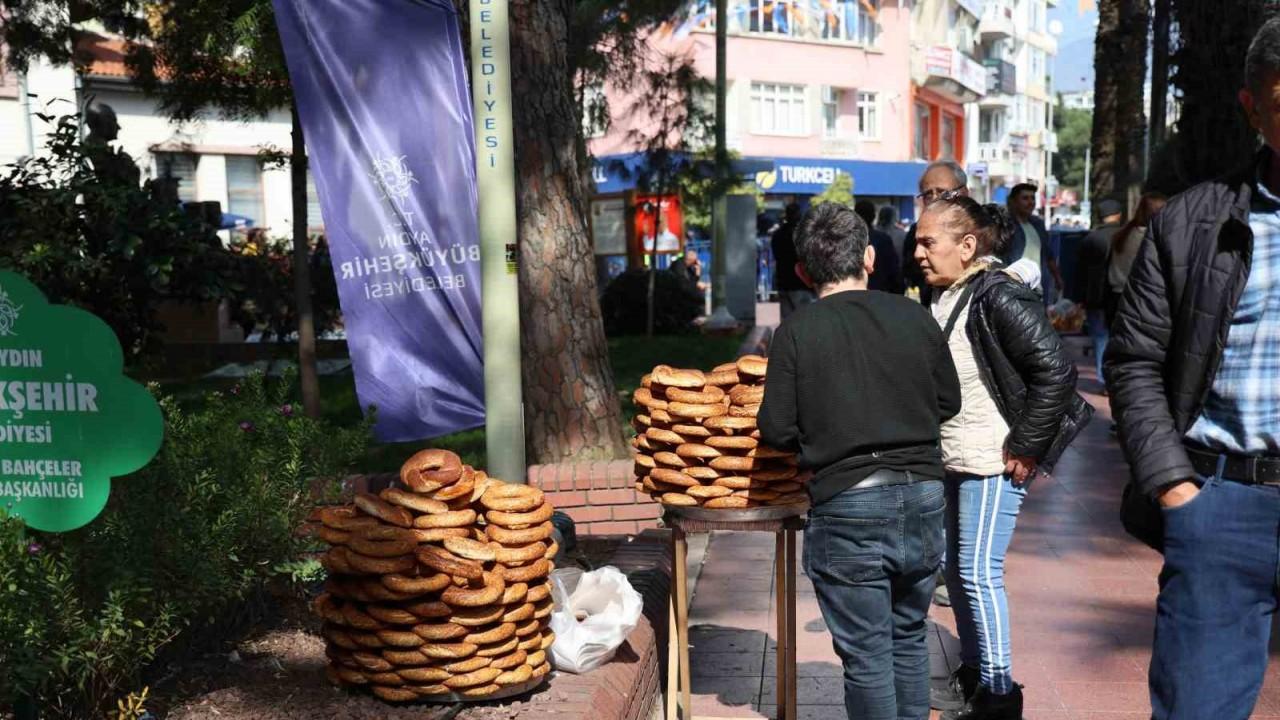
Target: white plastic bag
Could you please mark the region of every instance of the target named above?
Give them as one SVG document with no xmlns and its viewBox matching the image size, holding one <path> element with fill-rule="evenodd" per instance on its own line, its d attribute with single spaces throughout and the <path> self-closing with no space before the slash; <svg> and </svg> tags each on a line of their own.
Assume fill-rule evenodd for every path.
<svg viewBox="0 0 1280 720">
<path fill-rule="evenodd" d="M 632 587 L 624 574 L 614 567 L 608 566 L 589 572 L 568 568 L 552 572 L 552 593 L 557 607 L 550 619 L 550 626 L 556 636 L 551 649 L 555 669 L 575 673 L 588 672 L 608 661 L 636 626 L 643 609 L 643 597 Z"/>
</svg>

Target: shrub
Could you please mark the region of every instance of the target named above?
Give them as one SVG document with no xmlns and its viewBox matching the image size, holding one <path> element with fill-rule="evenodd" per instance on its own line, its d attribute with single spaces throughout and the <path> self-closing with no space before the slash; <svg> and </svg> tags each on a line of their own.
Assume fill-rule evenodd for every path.
<svg viewBox="0 0 1280 720">
<path fill-rule="evenodd" d="M 615 277 L 606 288 L 601 299 L 602 312 L 606 333 L 611 336 L 645 333 L 649 271 L 635 268 Z M 680 333 L 689 330 L 694 319 L 702 314 L 704 307 L 703 297 L 691 283 L 685 281 L 668 271 L 655 271 L 654 276 L 654 332 L 660 334 Z"/>
<path fill-rule="evenodd" d="M 275 578 L 302 579 L 314 577 L 314 566 L 301 560 L 310 541 L 296 533 L 314 503 L 311 480 L 344 472 L 364 453 L 369 437 L 369 421 L 354 429 L 340 429 L 304 416 L 291 399 L 292 377 L 270 387 L 257 375 L 226 393 L 212 393 L 200 409 L 185 413 L 170 399 L 162 399 L 167 435 L 159 455 L 143 471 L 116 480 L 104 514 L 81 530 L 55 535 L 26 533 L 17 519 L 0 520 L 0 668 L 0 709 L 26 694 L 49 716 L 66 718 L 99 717 L 138 684 L 142 669 L 174 638 L 212 622 Z"/>
<path fill-rule="evenodd" d="M 261 330 L 277 342 L 286 338 L 297 329 L 296 295 L 293 271 L 294 259 L 292 238 L 268 238 L 262 230 L 255 230 L 233 240 L 227 248 L 231 255 L 233 318 L 244 330 L 246 337 L 255 330 Z M 331 330 L 338 324 L 340 317 L 338 293 L 326 237 L 318 235 L 311 238 L 308 261 L 312 286 L 313 320 L 317 334 Z"/>
</svg>

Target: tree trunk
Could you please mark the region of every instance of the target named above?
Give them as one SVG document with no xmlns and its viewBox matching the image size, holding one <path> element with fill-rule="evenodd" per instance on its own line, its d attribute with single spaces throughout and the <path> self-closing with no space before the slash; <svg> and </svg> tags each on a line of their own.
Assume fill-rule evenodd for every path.
<svg viewBox="0 0 1280 720">
<path fill-rule="evenodd" d="M 1099 4 L 1099 22 L 1095 46 L 1095 67 L 1107 69 L 1096 73 L 1094 120 L 1092 138 L 1092 196 L 1099 199 L 1114 198 L 1126 204 L 1131 212 L 1136 206 L 1141 190 L 1146 126 L 1143 87 L 1146 74 L 1147 37 L 1149 22 L 1148 0 L 1103 0 Z"/>
<path fill-rule="evenodd" d="M 303 131 L 295 102 L 291 107 L 292 121 L 292 150 L 290 163 L 293 219 L 293 243 L 294 249 L 293 264 L 298 322 L 298 343 L 300 382 L 304 411 L 309 417 L 319 418 L 321 413 L 316 354 L 316 343 L 313 314 L 308 235 L 307 200 L 307 159 Z"/>
<path fill-rule="evenodd" d="M 1152 79 L 1151 102 L 1149 119 L 1150 125 L 1149 158 L 1155 156 L 1166 139 L 1167 102 L 1169 83 L 1170 9 L 1171 0 L 1154 0 L 1152 27 Z"/>
<path fill-rule="evenodd" d="M 572 0 L 514 0 L 510 3 L 513 112 L 513 127 L 517 158 L 517 200 L 520 268 L 521 326 L 527 457 L 530 464 L 560 461 L 564 459 L 620 458 L 626 455 L 620 421 L 620 408 L 610 365 L 598 299 L 594 257 L 587 229 L 587 193 L 583 182 L 585 157 L 579 150 L 577 113 L 567 55 L 569 24 L 575 4 Z"/>
</svg>

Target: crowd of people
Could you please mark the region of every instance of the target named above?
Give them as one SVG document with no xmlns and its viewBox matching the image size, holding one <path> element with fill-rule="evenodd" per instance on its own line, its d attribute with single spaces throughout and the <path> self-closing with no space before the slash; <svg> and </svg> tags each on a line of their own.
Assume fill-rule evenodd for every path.
<svg viewBox="0 0 1280 720">
<path fill-rule="evenodd" d="M 774 240 L 785 314 L 770 347 L 770 377 L 757 423 L 764 443 L 799 453 L 801 465 L 812 472 L 803 562 L 843 665 L 846 709 L 851 719 L 927 718 L 932 704 L 948 720 L 1021 720 L 1024 688 L 1015 681 L 1004 562 L 1023 500 L 1091 418 L 1093 409 L 1076 391 L 1077 367 L 1046 315 L 1044 285 L 1064 286 L 1043 224 L 1032 215 L 1034 187 L 1014 188 L 1007 207 L 974 201 L 959 165 L 931 164 L 920 181 L 921 216 L 900 239 L 890 233 L 894 218 L 831 203 L 789 210 Z M 1100 202 L 1101 222 L 1080 246 L 1079 292 L 1131 477 L 1122 502 L 1125 529 L 1164 553 L 1149 681 L 1153 719 L 1230 720 L 1250 717 L 1263 684 L 1280 574 L 1280 18 L 1261 27 L 1249 50 L 1240 101 L 1264 144 L 1249 168 L 1174 196 L 1144 195 L 1129 219 L 1121 202 Z M 926 618 L 941 566 L 955 617 L 962 659 L 945 689 L 930 689 Z M 889 257 L 901 264 L 901 284 L 886 278 Z M 920 303 L 901 296 L 906 286 L 921 288 Z"/>
</svg>

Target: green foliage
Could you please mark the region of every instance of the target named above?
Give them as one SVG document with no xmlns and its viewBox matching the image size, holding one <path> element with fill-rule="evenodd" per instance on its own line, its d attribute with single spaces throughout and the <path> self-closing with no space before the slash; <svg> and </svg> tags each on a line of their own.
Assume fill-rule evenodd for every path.
<svg viewBox="0 0 1280 720">
<path fill-rule="evenodd" d="M 814 196 L 810 202 L 811 206 L 827 202 L 833 202 L 842 204 L 852 207 L 854 203 L 854 188 L 852 176 L 846 173 L 838 172 L 835 180 L 820 193 Z"/>
<path fill-rule="evenodd" d="M 286 337 L 298 328 L 293 265 L 295 261 L 292 240 L 287 238 L 268 238 L 262 231 L 253 231 L 232 241 L 228 248 L 233 257 L 232 268 L 232 295 L 235 302 L 231 316 L 242 328 L 247 336 L 257 328 L 277 339 Z M 318 334 L 334 328 L 341 315 L 336 281 L 332 270 L 331 257 L 325 236 L 314 236 L 311 241 L 308 258 L 312 288 L 313 323 Z"/>
<path fill-rule="evenodd" d="M 371 421 L 347 430 L 305 417 L 293 399 L 293 378 L 269 386 L 257 375 L 226 393 L 212 394 L 198 411 L 185 412 L 170 397 L 161 400 L 166 419 L 166 441 L 155 461 L 141 471 L 116 481 L 104 514 L 83 529 L 59 535 L 29 534 L 14 519 L 0 522 L 0 666 L 14 670 L 0 674 L 0 708 L 24 694 L 32 696 L 49 717 L 99 717 L 139 683 L 140 672 L 175 636 L 208 624 L 277 576 L 302 583 L 319 577 L 315 565 L 301 560 L 308 542 L 296 532 L 315 502 L 313 480 L 346 471 L 366 450 Z"/>
<path fill-rule="evenodd" d="M 692 328 L 692 323 L 704 310 L 704 297 L 692 283 L 669 270 L 651 272 L 646 269 L 633 269 L 620 274 L 609 283 L 601 298 L 601 308 L 606 334 L 610 336 L 645 333 L 647 325 L 647 303 L 650 275 L 653 274 L 653 332 L 661 334 L 689 332 Z"/>
<path fill-rule="evenodd" d="M 1053 174 L 1058 178 L 1061 187 L 1074 189 L 1082 193 L 1084 185 L 1084 178 L 1086 151 L 1090 147 L 1093 117 L 1093 113 L 1089 110 L 1074 108 L 1066 108 L 1059 104 L 1054 117 L 1054 129 L 1058 136 L 1058 152 L 1054 154 Z"/>
<path fill-rule="evenodd" d="M 229 258 L 220 250 L 218 237 L 208 228 L 186 217 L 178 207 L 156 200 L 149 187 L 98 175 L 92 164 L 102 149 L 87 146 L 79 137 L 78 117 L 61 116 L 47 142 L 47 153 L 14 163 L 0 179 L 0 265 L 24 274 L 44 292 L 52 303 L 77 305 L 99 316 L 116 332 L 128 358 L 154 348 L 158 304 L 165 300 L 205 301 L 220 297 L 225 292 Z"/>
</svg>

